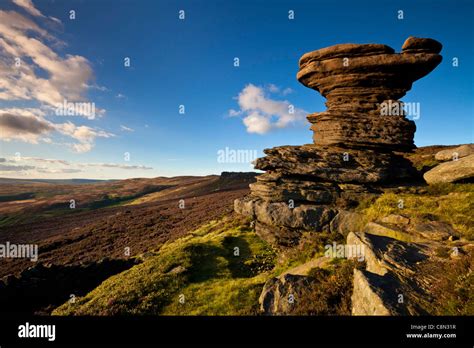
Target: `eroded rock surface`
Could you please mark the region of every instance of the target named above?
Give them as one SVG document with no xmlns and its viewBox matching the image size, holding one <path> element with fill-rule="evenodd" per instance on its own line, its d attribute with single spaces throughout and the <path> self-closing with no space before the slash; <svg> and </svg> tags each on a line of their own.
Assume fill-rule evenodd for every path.
<svg viewBox="0 0 474 348">
<path fill-rule="evenodd" d="M 300 69 L 296 77 L 302 84 L 319 92 L 327 99 L 326 105 L 328 108 L 325 112 L 310 114 L 307 119 L 313 124 L 314 143 L 322 145 L 345 145 L 397 150 L 407 150 L 414 147 L 413 136 L 416 128 L 413 122 L 406 119 L 398 101 L 411 89 L 413 82 L 428 74 L 441 62 L 442 57 L 438 54 L 443 46 L 437 40 L 410 37 L 405 42 L 400 53 L 396 53 L 388 46 L 376 44 L 364 44 L 360 45 L 348 44 L 337 45 L 307 53 L 300 59 Z M 398 112 L 381 113 L 385 106 L 389 106 L 386 110 Z"/>
<path fill-rule="evenodd" d="M 256 231 L 263 238 L 277 247 L 283 248 L 297 244 L 303 230 L 315 233 L 333 231 L 346 235 L 358 226 L 344 219 L 344 212 L 357 205 L 363 198 L 380 193 L 382 185 L 404 183 L 417 177 L 416 171 L 401 152 L 412 150 L 415 127 L 414 122 L 407 119 L 400 100 L 411 87 L 413 82 L 429 73 L 441 62 L 441 44 L 435 40 L 410 37 L 405 42 L 400 53 L 383 44 L 342 44 L 320 49 L 303 55 L 300 60 L 297 78 L 302 84 L 319 92 L 327 99 L 327 111 L 310 114 L 307 118 L 312 123 L 313 143 L 299 146 L 281 146 L 263 150 L 266 156 L 255 161 L 255 168 L 265 171 L 251 187 L 251 197 L 235 202 L 235 210 L 256 220 Z"/>
</svg>

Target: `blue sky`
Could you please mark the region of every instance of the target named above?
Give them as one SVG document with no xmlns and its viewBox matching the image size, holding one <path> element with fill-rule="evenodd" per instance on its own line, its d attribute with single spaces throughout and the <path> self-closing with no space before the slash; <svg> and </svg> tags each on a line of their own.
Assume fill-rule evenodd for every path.
<svg viewBox="0 0 474 348">
<path fill-rule="evenodd" d="M 0 176 L 10 177 L 91 178 L 114 178 L 217 174 L 225 170 L 251 171 L 249 163 L 218 163 L 217 152 L 225 148 L 256 151 L 259 157 L 267 147 L 311 143 L 312 135 L 304 114 L 325 110 L 323 97 L 297 82 L 298 59 L 303 53 L 339 43 L 384 43 L 399 51 L 407 36 L 430 37 L 443 43 L 443 62 L 430 74 L 417 82 L 402 100 L 406 102 L 420 102 L 422 116 L 417 120 L 416 145 L 473 143 L 473 77 L 474 35 L 471 21 L 474 16 L 473 5 L 470 1 L 263 1 L 248 0 L 196 1 L 136 1 L 112 0 L 90 1 L 0 0 L 0 7 L 7 19 L 14 20 L 13 11 L 39 25 L 44 32 L 18 31 L 23 35 L 41 40 L 57 54 L 55 65 L 34 64 L 25 56 L 24 63 L 32 65 L 38 83 L 49 77 L 61 95 L 79 95 L 104 112 L 96 118 L 55 116 L 48 108 L 49 99 L 43 96 L 29 97 L 14 95 L 13 88 L 7 96 L 0 95 L 0 111 L 25 108 L 42 111 L 40 115 L 22 114 L 39 122 L 47 122 L 42 133 L 25 136 L 9 133 L 0 140 L 0 157 L 7 159 Z M 262 92 L 265 103 L 277 109 L 289 104 L 294 105 L 300 118 L 256 133 L 243 122 L 244 114 L 229 117 L 229 110 L 239 111 L 238 95 L 249 85 Z M 89 73 L 87 81 L 61 73 L 54 66 L 66 70 L 77 69 Z M 61 79 L 88 86 L 71 92 Z M 4 52 L 0 59 L 6 65 L 11 64 L 14 56 Z M 178 10 L 185 10 L 185 20 L 178 19 Z M 294 10 L 295 20 L 288 20 L 288 10 Z M 452 67 L 453 57 L 459 58 L 459 67 Z M 124 67 L 124 57 L 130 57 L 130 67 Z M 398 9 L 403 11 L 404 20 L 397 19 Z M 76 19 L 69 19 L 70 10 L 75 10 Z M 185 114 L 179 114 L 179 105 L 185 105 Z M 233 67 L 237 56 L 241 65 Z M 129 161 L 125 160 L 124 153 L 129 153 Z M 68 61 L 68 54 L 77 58 Z M 6 35 L 0 28 L 0 38 Z"/>
</svg>

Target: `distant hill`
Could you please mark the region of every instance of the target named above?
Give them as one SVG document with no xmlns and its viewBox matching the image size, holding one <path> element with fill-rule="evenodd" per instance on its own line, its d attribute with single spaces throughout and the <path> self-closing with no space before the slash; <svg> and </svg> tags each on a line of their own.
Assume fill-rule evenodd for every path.
<svg viewBox="0 0 474 348">
<path fill-rule="evenodd" d="M 113 182 L 118 180 L 111 180 L 89 179 L 26 179 L 6 178 L 0 178 L 0 184 L 12 184 L 19 183 L 23 184 L 28 183 L 39 183 L 62 184 L 72 184 L 76 185 L 83 184 L 87 184 L 99 182 Z"/>
</svg>

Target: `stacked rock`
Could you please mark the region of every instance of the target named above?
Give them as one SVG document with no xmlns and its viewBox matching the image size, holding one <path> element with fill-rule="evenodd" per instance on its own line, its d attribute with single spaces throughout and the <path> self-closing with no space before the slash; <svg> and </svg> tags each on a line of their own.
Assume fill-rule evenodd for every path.
<svg viewBox="0 0 474 348">
<path fill-rule="evenodd" d="M 428 74 L 441 62 L 441 44 L 435 40 L 410 37 L 405 41 L 400 54 L 384 44 L 341 44 L 306 53 L 300 59 L 297 78 L 302 84 L 319 92 L 327 99 L 327 111 L 308 115 L 308 119 L 312 124 L 313 144 L 298 146 L 284 146 L 263 150 L 267 156 L 256 160 L 254 167 L 267 172 L 257 177 L 257 182 L 251 185 L 251 196 L 234 202 L 235 212 L 250 216 L 256 221 L 256 231 L 264 239 L 277 246 L 282 247 L 296 245 L 303 231 L 316 232 L 330 230 L 331 222 L 341 209 L 358 203 L 364 193 L 378 192 L 381 185 L 397 183 L 413 178 L 416 172 L 411 165 L 400 153 L 414 149 L 415 123 L 406 117 L 400 100 L 411 87 L 413 82 Z"/>
</svg>

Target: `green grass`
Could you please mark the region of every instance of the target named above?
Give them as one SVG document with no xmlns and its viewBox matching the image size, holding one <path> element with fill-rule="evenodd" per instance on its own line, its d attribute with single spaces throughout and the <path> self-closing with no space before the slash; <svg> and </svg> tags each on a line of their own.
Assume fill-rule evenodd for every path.
<svg viewBox="0 0 474 348">
<path fill-rule="evenodd" d="M 223 279 L 212 279 L 199 283 L 194 283 L 185 288 L 180 295 L 183 295 L 184 301 L 175 300 L 163 309 L 161 314 L 166 315 L 256 315 L 258 312 L 258 300 L 264 284 L 268 278 L 266 274 L 262 274 L 251 278 Z"/>
<path fill-rule="evenodd" d="M 399 193 L 388 192 L 383 194 L 373 202 L 366 203 L 362 203 L 359 209 L 365 216 L 366 221 L 374 221 L 390 214 L 399 214 L 422 221 L 430 220 L 443 221 L 449 223 L 465 238 L 469 240 L 474 240 L 474 216 L 471 211 L 474 211 L 474 184 L 442 184 L 430 186 L 420 192 L 412 192 L 409 190 Z M 403 202 L 403 208 L 399 207 L 399 202 Z"/>
<path fill-rule="evenodd" d="M 213 221 L 182 238 L 163 245 L 156 256 L 148 257 L 144 262 L 106 280 L 98 287 L 83 297 L 77 298 L 75 303 L 65 303 L 54 311 L 53 315 L 223 315 L 254 315 L 258 309 L 258 297 L 266 280 L 270 277 L 274 265 L 275 255 L 272 249 L 252 232 L 248 226 L 237 220 L 224 219 L 217 221 Z"/>
</svg>

